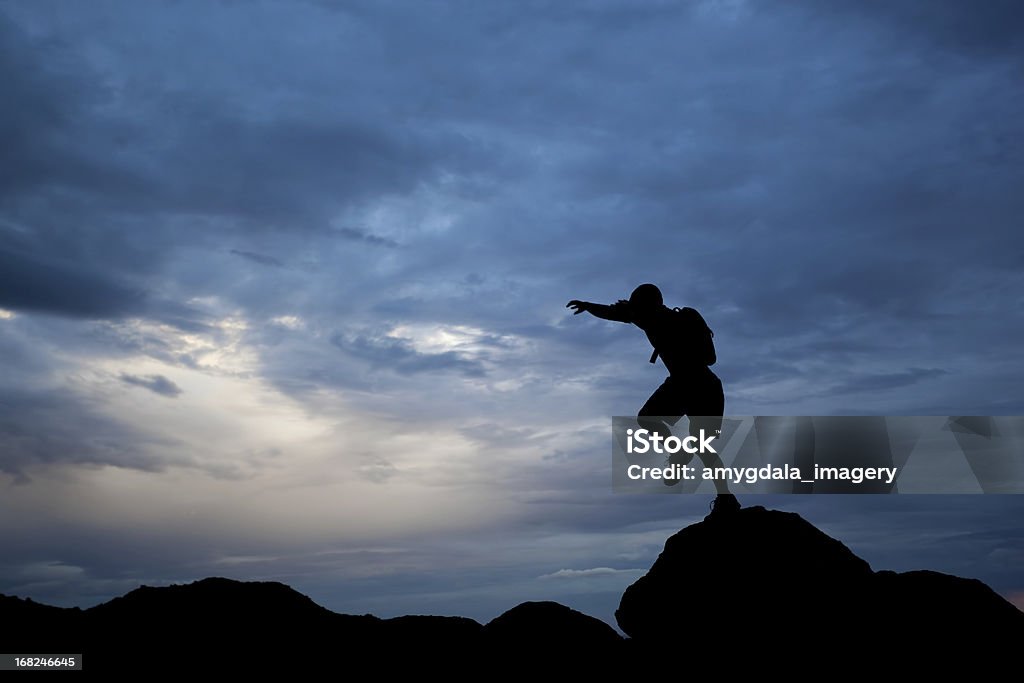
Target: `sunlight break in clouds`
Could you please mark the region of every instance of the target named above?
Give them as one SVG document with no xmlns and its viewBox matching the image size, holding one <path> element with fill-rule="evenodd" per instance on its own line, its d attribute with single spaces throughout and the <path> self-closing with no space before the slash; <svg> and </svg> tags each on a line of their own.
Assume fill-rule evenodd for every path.
<svg viewBox="0 0 1024 683">
<path fill-rule="evenodd" d="M 205 332 L 190 332 L 137 319 L 117 324 L 119 336 L 136 341 L 141 354 L 125 356 L 82 356 L 69 351 L 66 359 L 76 370 L 68 381 L 68 388 L 102 415 L 137 429 L 140 461 L 161 463 L 158 471 L 140 471 L 130 466 L 69 468 L 61 474 L 36 468 L 34 486 L 17 489 L 1 505 L 15 518 L 18 510 L 28 510 L 42 497 L 53 497 L 60 515 L 107 528 L 145 528 L 156 534 L 172 533 L 198 536 L 226 534 L 237 542 L 271 533 L 290 540 L 317 539 L 323 542 L 396 536 L 433 529 L 473 528 L 507 514 L 507 505 L 485 488 L 469 488 L 459 483 L 479 479 L 484 466 L 472 441 L 454 430 L 427 425 L 397 427 L 392 418 L 363 412 L 340 392 L 323 390 L 306 397 L 307 404 L 287 396 L 260 377 L 260 353 L 245 341 L 252 324 L 236 315 L 212 322 Z M 178 389 L 174 402 L 158 392 L 141 392 L 132 386 L 161 376 Z M 442 331 L 429 343 L 471 345 L 476 331 Z M 467 518 L 461 511 L 484 506 L 486 510 Z M 499 449 L 491 449 L 492 462 L 500 459 Z"/>
<path fill-rule="evenodd" d="M 455 352 L 465 357 L 475 359 L 485 353 L 493 353 L 496 347 L 512 348 L 523 344 L 512 335 L 496 335 L 479 328 L 456 325 L 439 325 L 403 324 L 393 328 L 386 334 L 389 338 L 405 340 L 418 352 L 431 354 L 451 352 Z"/>
</svg>

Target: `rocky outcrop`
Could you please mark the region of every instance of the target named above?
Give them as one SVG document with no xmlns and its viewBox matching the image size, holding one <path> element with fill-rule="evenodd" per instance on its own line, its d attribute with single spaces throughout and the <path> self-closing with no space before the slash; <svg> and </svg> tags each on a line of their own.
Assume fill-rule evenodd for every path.
<svg viewBox="0 0 1024 683">
<path fill-rule="evenodd" d="M 975 664 L 981 652 L 989 653 L 1007 639 L 1024 642 L 1024 614 L 981 582 L 932 572 L 877 572 L 843 545 L 796 514 L 754 507 L 719 515 L 715 514 L 672 535 L 650 570 L 625 591 L 615 616 L 621 629 L 635 641 L 653 646 L 683 642 L 698 643 L 706 656 L 735 658 L 737 654 L 759 661 L 790 653 L 796 663 L 826 652 L 887 652 L 910 643 L 926 643 L 930 651 L 943 653 L 944 660 Z M 862 660 L 844 658 L 847 667 Z"/>
</svg>

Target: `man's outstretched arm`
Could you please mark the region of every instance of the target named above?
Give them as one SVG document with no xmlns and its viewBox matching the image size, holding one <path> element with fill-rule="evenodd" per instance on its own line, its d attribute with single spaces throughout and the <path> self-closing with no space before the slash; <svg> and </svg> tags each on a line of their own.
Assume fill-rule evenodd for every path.
<svg viewBox="0 0 1024 683">
<path fill-rule="evenodd" d="M 573 309 L 574 315 L 578 314 L 585 311 L 597 317 L 602 319 L 627 323 L 633 322 L 629 313 L 629 305 L 627 301 L 621 300 L 612 305 L 607 305 L 577 300 L 573 300 L 568 303 L 566 307 Z"/>
</svg>

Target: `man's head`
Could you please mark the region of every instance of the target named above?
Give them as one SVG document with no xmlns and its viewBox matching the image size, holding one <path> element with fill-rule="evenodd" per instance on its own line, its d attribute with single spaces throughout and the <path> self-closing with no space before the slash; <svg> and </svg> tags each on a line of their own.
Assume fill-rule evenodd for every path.
<svg viewBox="0 0 1024 683">
<path fill-rule="evenodd" d="M 636 287 L 630 296 L 629 303 L 634 310 L 641 311 L 652 311 L 663 305 L 663 299 L 662 294 L 657 286 L 653 284 L 647 283 Z"/>
</svg>

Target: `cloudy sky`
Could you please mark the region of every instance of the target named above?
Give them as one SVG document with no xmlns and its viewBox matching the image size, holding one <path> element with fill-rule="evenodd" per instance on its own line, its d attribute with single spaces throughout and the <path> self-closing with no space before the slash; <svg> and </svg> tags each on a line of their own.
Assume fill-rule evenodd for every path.
<svg viewBox="0 0 1024 683">
<path fill-rule="evenodd" d="M 710 496 L 628 496 L 610 491 L 609 416 L 634 412 L 663 377 L 641 331 L 567 312 L 569 298 L 613 302 L 644 281 L 660 283 L 669 304 L 697 306 L 715 330 L 728 414 L 1023 415 L 1024 129 L 1024 18 L 1014 2 L 652 2 L 56 2 L 0 2 L 0 150 L 0 592 L 62 605 L 91 605 L 136 587 L 220 576 L 284 581 L 338 612 L 463 614 L 485 621 L 523 600 L 555 599 L 609 621 L 621 591 L 652 563 L 668 534 L 705 515 Z M 881 569 L 929 568 L 979 578 L 1024 605 L 1024 496 L 911 496 L 753 499 L 806 516 Z"/>
</svg>

